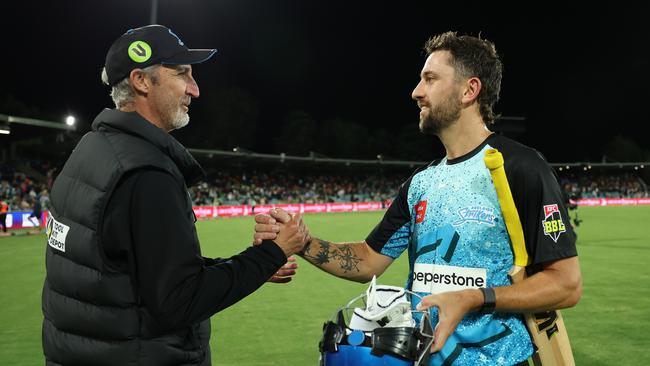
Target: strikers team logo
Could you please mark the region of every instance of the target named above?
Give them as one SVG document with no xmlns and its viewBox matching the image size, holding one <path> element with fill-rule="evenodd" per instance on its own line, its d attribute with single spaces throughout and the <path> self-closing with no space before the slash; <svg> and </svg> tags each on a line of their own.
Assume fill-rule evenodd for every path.
<svg viewBox="0 0 650 366">
<path fill-rule="evenodd" d="M 418 203 L 415 207 L 416 217 L 416 224 L 418 223 L 422 223 L 424 220 L 426 212 L 427 201 L 423 200 Z"/>
<path fill-rule="evenodd" d="M 566 232 L 566 228 L 561 217 L 559 209 L 557 204 L 543 206 L 545 218 L 542 222 L 542 226 L 544 231 L 544 234 L 550 237 L 556 244 L 558 239 L 562 233 Z"/>
<path fill-rule="evenodd" d="M 472 222 L 486 225 L 492 227 L 496 225 L 495 223 L 496 215 L 493 208 L 489 207 L 477 206 L 473 206 L 471 207 L 465 207 L 458 210 L 459 219 L 452 223 L 453 226 L 460 226 L 468 222 Z"/>
</svg>

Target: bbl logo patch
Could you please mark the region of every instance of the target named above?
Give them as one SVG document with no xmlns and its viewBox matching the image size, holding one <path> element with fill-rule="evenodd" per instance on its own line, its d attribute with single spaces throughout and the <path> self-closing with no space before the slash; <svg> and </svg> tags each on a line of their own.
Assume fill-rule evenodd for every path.
<svg viewBox="0 0 650 366">
<path fill-rule="evenodd" d="M 415 207 L 416 215 L 416 225 L 417 223 L 421 223 L 424 221 L 426 210 L 427 202 L 425 199 L 424 201 L 420 201 Z"/>
<path fill-rule="evenodd" d="M 557 204 L 543 206 L 545 218 L 542 222 L 542 226 L 544 231 L 544 234 L 550 237 L 556 244 L 558 239 L 562 233 L 566 232 L 566 229 L 560 214 L 560 212 Z"/>
</svg>

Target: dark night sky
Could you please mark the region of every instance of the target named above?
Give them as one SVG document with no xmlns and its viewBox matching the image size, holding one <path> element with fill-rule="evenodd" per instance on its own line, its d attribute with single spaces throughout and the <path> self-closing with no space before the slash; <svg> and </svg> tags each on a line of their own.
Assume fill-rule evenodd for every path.
<svg viewBox="0 0 650 366">
<path fill-rule="evenodd" d="M 542 151 L 551 162 L 600 160 L 604 144 L 617 135 L 627 136 L 648 149 L 645 127 L 650 121 L 645 109 L 648 100 L 650 31 L 646 19 L 649 12 L 639 6 L 607 1 L 608 7 L 537 2 L 533 5 L 488 5 L 484 2 L 362 2 L 344 1 L 159 0 L 158 23 L 171 27 L 191 48 L 216 48 L 220 51 L 210 62 L 194 67 L 203 98 L 193 102 L 192 110 L 201 111 L 201 101 L 219 88 L 238 87 L 248 91 L 258 103 L 260 114 L 255 149 L 260 152 L 276 152 L 266 138 L 273 135 L 290 110 L 303 109 L 319 121 L 337 117 L 375 128 L 392 130 L 407 124 L 417 129 L 418 110 L 410 97 L 424 60 L 422 45 L 430 35 L 449 30 L 483 36 L 495 42 L 505 66 L 501 97 L 496 110 L 506 116 L 525 116 L 526 131 L 519 140 Z M 99 75 L 106 52 L 112 41 L 129 28 L 145 25 L 149 22 L 150 1 L 86 1 L 23 1 L 18 4 L 3 3 L 3 69 L 0 96 L 10 94 L 27 105 L 40 107 L 36 118 L 59 120 L 70 111 L 78 116 L 84 130 L 102 108 L 112 106 L 107 87 L 100 84 Z M 210 121 L 206 116 L 192 114 L 191 132 L 200 134 Z M 223 150 L 232 146 L 213 146 Z"/>
</svg>

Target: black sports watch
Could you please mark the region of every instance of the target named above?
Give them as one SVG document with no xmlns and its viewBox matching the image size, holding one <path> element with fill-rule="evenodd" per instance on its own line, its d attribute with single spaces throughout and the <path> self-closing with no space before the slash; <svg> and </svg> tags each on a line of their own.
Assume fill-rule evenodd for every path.
<svg viewBox="0 0 650 366">
<path fill-rule="evenodd" d="M 484 314 L 490 314 L 494 312 L 496 304 L 496 299 L 495 292 L 493 288 L 478 288 L 483 293 L 484 299 L 483 305 L 479 308 L 478 312 Z"/>
</svg>

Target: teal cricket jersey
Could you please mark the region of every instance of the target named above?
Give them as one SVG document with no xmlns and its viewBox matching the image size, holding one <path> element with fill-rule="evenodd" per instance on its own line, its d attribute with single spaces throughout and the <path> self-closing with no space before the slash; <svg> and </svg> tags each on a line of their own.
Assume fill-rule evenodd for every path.
<svg viewBox="0 0 650 366">
<path fill-rule="evenodd" d="M 576 256 L 575 235 L 568 223 L 568 216 L 562 192 L 554 172 L 538 152 L 500 135 L 492 134 L 478 147 L 464 156 L 451 160 L 443 159 L 418 171 L 405 182 L 382 220 L 365 241 L 377 252 L 395 258 L 408 251 L 410 271 L 406 287 L 421 295 L 472 288 L 505 286 L 511 284 L 507 274 L 513 264 L 514 258 L 492 179 L 483 159 L 487 149 L 496 148 L 502 153 L 507 178 L 520 219 L 531 264 L 526 268 L 530 272 L 539 271 L 544 262 Z M 528 359 L 534 350 L 521 314 L 508 313 L 481 314 L 468 313 L 449 338 L 441 351 L 432 355 L 429 365 L 513 365 Z M 436 308 L 431 311 L 433 326 L 438 320 Z M 414 299 L 413 306 L 419 301 Z"/>
</svg>

